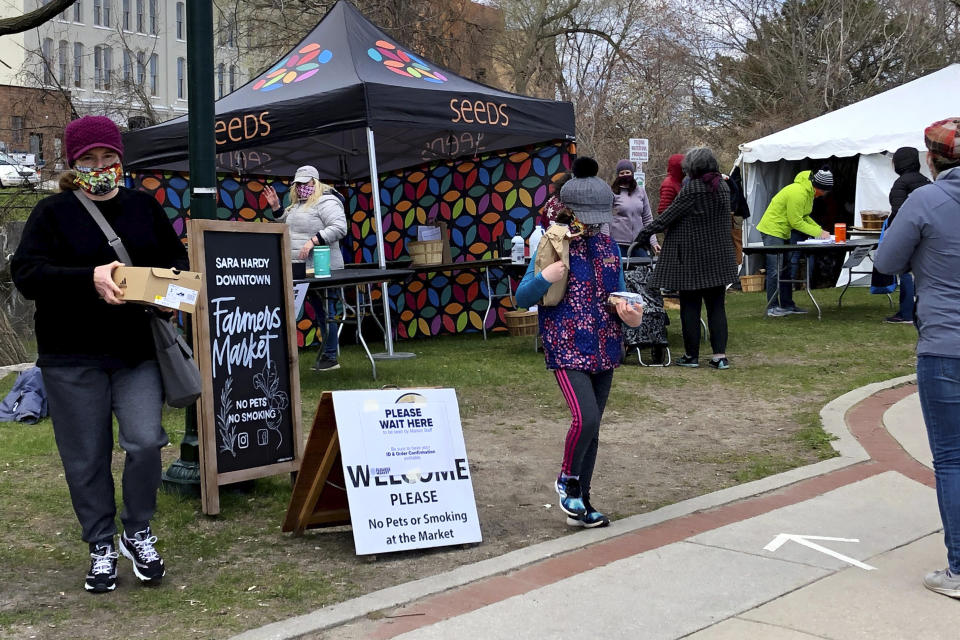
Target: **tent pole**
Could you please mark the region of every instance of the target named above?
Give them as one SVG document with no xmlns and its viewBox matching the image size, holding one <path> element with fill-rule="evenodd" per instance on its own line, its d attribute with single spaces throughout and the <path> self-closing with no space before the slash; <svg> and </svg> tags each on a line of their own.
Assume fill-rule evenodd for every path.
<svg viewBox="0 0 960 640">
<path fill-rule="evenodd" d="M 380 189 L 375 146 L 374 134 L 371 128 L 367 127 L 367 141 L 370 175 L 371 192 L 377 243 L 378 265 L 381 270 L 386 268 L 385 254 L 383 236 L 383 228 L 379 190 Z M 381 282 L 381 288 L 385 322 L 384 326 L 387 352 L 372 355 L 377 359 L 406 359 L 415 357 L 415 354 L 406 352 L 394 352 L 389 293 L 389 286 L 387 282 Z"/>
</svg>

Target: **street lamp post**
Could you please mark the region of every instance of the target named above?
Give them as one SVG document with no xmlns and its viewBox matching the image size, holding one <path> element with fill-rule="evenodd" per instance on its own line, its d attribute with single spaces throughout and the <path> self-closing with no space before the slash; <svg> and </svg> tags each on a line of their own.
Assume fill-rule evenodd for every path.
<svg viewBox="0 0 960 640">
<path fill-rule="evenodd" d="M 191 0 L 186 3 L 187 17 L 188 104 L 188 130 L 190 189 L 190 218 L 214 219 L 216 208 L 216 179 L 214 125 L 215 117 L 213 87 L 214 70 L 213 49 L 213 0 Z M 199 451 L 196 404 L 186 409 L 184 436 L 180 446 L 180 457 L 163 473 L 163 482 L 166 489 L 174 492 L 200 493 Z M 189 316 L 187 316 L 186 335 L 190 340 L 191 332 Z"/>
</svg>

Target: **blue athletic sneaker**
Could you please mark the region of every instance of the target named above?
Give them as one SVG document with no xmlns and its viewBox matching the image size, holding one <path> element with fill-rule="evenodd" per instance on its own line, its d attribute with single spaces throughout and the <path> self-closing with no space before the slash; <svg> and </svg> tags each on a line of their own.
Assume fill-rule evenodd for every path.
<svg viewBox="0 0 960 640">
<path fill-rule="evenodd" d="M 575 478 L 563 478 L 559 475 L 556 482 L 555 488 L 559 496 L 559 504 L 562 511 L 567 515 L 571 517 L 580 517 L 586 513 L 586 507 L 582 499 L 579 480 Z"/>
<path fill-rule="evenodd" d="M 593 508 L 588 498 L 583 501 L 587 511 L 581 516 L 576 518 L 572 517 L 568 517 L 566 523 L 571 526 L 577 526 L 587 528 L 595 528 L 609 526 L 609 519 L 602 513 Z"/>
</svg>

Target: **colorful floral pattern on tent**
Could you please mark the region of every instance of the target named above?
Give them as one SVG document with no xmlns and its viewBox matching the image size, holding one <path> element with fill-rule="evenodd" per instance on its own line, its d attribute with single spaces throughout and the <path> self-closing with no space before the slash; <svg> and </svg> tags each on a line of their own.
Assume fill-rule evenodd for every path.
<svg viewBox="0 0 960 640">
<path fill-rule="evenodd" d="M 295 52 L 291 52 L 288 56 L 269 69 L 253 86 L 253 90 L 266 92 L 282 88 L 287 85 L 304 81 L 319 72 L 321 64 L 325 64 L 332 59 L 333 53 L 327 49 L 322 49 L 321 45 L 316 43 L 308 43 Z"/>
<path fill-rule="evenodd" d="M 379 40 L 367 52 L 369 57 L 376 62 L 382 62 L 387 69 L 401 76 L 419 78 L 432 83 L 443 83 L 448 80 L 443 74 L 432 69 L 427 63 L 417 56 L 383 40 Z"/>
<path fill-rule="evenodd" d="M 406 243 L 417 238 L 417 226 L 445 220 L 449 228 L 452 259 L 456 262 L 478 260 L 497 256 L 505 241 L 517 233 L 526 238 L 532 231 L 538 211 L 548 197 L 550 182 L 569 168 L 574 150 L 572 144 L 560 143 L 520 151 L 493 154 L 473 161 L 446 162 L 394 173 L 381 180 L 381 206 L 383 213 L 385 257 L 388 261 L 406 257 Z M 468 270 L 417 275 L 411 282 L 390 286 L 391 307 L 398 337 L 404 338 L 481 330 L 487 299 L 486 283 L 481 272 Z M 369 182 L 347 187 L 348 238 L 341 242 L 347 262 L 376 262 L 376 243 Z M 218 219 L 268 222 L 264 212 L 269 211 L 260 177 L 239 181 L 231 176 L 218 176 Z M 135 174 L 134 185 L 152 194 L 164 208 L 175 230 L 183 237 L 189 201 L 188 182 L 182 174 L 167 172 Z M 299 346 L 309 346 L 317 340 L 316 310 L 319 301 L 308 298 L 297 324 Z M 487 329 L 505 330 L 504 313 L 512 308 L 508 297 L 496 299 L 487 321 Z M 268 180 L 282 200 L 288 188 L 285 182 Z M 502 281 L 500 293 L 505 293 L 505 277 L 495 269 L 494 280 Z"/>
</svg>

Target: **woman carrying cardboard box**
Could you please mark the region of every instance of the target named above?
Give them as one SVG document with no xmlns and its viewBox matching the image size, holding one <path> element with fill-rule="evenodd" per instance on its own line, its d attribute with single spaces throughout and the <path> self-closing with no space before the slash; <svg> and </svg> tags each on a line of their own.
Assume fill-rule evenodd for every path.
<svg viewBox="0 0 960 640">
<path fill-rule="evenodd" d="M 152 307 L 124 303 L 121 290 L 112 279 L 113 271 L 121 265 L 103 232 L 83 204 L 82 197 L 93 203 L 119 237 L 136 266 L 188 268 L 187 253 L 159 203 L 148 194 L 122 187 L 122 140 L 118 128 L 108 117 L 86 116 L 68 124 L 64 136 L 66 158 L 72 170 L 60 177 L 61 192 L 38 202 L 25 225 L 21 242 L 10 263 L 14 283 L 24 296 L 36 302 L 35 325 L 40 367 L 53 423 L 53 428 L 73 506 L 90 549 L 91 563 L 83 587 L 90 592 L 113 592 L 117 582 L 116 509 L 111 464 L 113 445 L 112 419 L 115 414 L 119 425 L 119 443 L 126 453 L 122 482 L 123 506 L 119 552 L 131 559 L 136 577 L 146 584 L 158 583 L 166 573 L 150 524 L 156 508 L 156 495 L 161 479 L 161 448 L 169 442 L 160 420 L 164 396 L 150 326 Z"/>
</svg>

